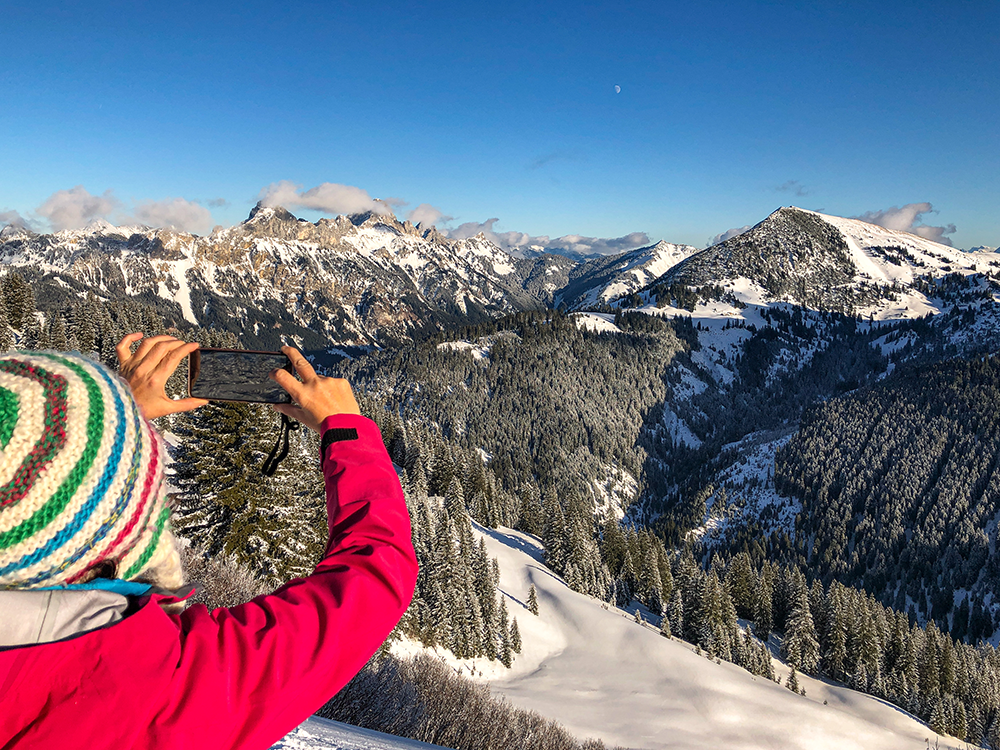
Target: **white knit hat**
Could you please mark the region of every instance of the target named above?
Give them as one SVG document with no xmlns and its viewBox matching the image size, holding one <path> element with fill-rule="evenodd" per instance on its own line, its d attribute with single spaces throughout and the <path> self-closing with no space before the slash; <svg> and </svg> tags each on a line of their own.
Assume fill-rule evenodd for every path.
<svg viewBox="0 0 1000 750">
<path fill-rule="evenodd" d="M 36 588 L 80 582 L 97 563 L 115 562 L 119 579 L 142 579 L 166 588 L 177 588 L 184 583 L 177 545 L 169 529 L 163 475 L 166 455 L 162 438 L 141 414 L 127 385 L 107 368 L 78 354 L 41 351 L 0 354 L 0 588 Z"/>
</svg>

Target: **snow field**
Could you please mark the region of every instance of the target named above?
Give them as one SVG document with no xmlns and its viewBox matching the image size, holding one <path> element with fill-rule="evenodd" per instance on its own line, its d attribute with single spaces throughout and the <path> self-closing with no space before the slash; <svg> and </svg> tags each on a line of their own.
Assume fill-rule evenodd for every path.
<svg viewBox="0 0 1000 750">
<path fill-rule="evenodd" d="M 440 746 L 414 740 L 406 739 L 317 717 L 312 717 L 276 744 L 272 746 L 272 750 L 431 750 Z"/>
<path fill-rule="evenodd" d="M 491 688 L 516 704 L 558 721 L 579 738 L 598 737 L 607 744 L 637 748 L 683 750 L 697 748 L 819 750 L 916 750 L 936 741 L 938 736 L 904 711 L 877 699 L 800 674 L 799 682 L 807 690 L 804 697 L 726 662 L 716 664 L 679 640 L 663 638 L 653 627 L 636 624 L 631 614 L 571 591 L 564 582 L 541 564 L 542 548 L 536 538 L 508 529 L 491 530 L 476 526 L 476 531 L 485 537 L 489 554 L 499 560 L 502 590 L 511 614 L 517 618 L 525 647 L 509 671 L 486 665 L 473 667 L 479 678 L 490 680 Z M 540 613 L 536 618 L 524 606 L 531 583 L 537 587 Z M 941 748 L 959 748 L 958 741 L 941 738 Z M 775 659 L 776 670 L 784 680 L 789 670 Z"/>
<path fill-rule="evenodd" d="M 614 323 L 614 316 L 607 314 L 586 312 L 582 313 L 575 313 L 571 315 L 578 328 L 595 332 L 600 332 L 621 333 L 621 331 Z"/>
</svg>

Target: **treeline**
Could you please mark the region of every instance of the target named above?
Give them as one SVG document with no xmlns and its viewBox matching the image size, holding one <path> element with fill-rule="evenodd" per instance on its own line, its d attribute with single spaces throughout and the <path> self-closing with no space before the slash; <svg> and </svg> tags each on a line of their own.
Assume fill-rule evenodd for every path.
<svg viewBox="0 0 1000 750">
<path fill-rule="evenodd" d="M 807 414 L 799 431 L 776 456 L 775 485 L 779 492 L 802 500 L 803 506 L 788 555 L 796 556 L 825 581 L 836 580 L 868 590 L 884 603 L 923 619 L 930 618 L 955 638 L 973 643 L 994 633 L 993 603 L 1000 600 L 1000 563 L 992 550 L 1000 493 L 1000 358 L 987 357 L 906 370 L 865 391 L 824 403 Z"/>
<path fill-rule="evenodd" d="M 460 658 L 484 656 L 510 667 L 515 654 L 520 652 L 522 643 L 516 617 L 509 619 L 505 597 L 498 596 L 499 568 L 488 556 L 484 539 L 474 540 L 471 517 L 464 501 L 462 486 L 457 477 L 453 477 L 443 497 L 430 498 L 417 470 L 413 481 L 407 480 L 405 489 L 413 533 L 413 542 L 419 565 L 419 569 L 414 599 L 399 625 L 400 631 L 428 646 L 441 645 Z"/>
<path fill-rule="evenodd" d="M 721 605 L 705 608 L 705 596 L 692 608 L 684 595 L 684 612 L 697 615 L 700 624 L 692 628 L 685 622 L 685 636 L 711 653 L 725 653 L 726 644 L 705 625 L 722 612 L 731 634 L 737 616 L 751 622 L 755 633 L 765 639 L 772 630 L 782 633 L 781 651 L 789 666 L 798 672 L 833 678 L 857 690 L 892 702 L 926 721 L 935 732 L 950 734 L 971 743 L 1000 747 L 1000 654 L 985 642 L 975 646 L 958 643 L 932 621 L 920 628 L 907 615 L 884 606 L 871 595 L 834 581 L 825 587 L 817 578 L 810 586 L 800 569 L 764 563 L 759 569 L 753 566 L 747 553 L 739 553 L 726 564 L 717 557 L 708 576 L 721 579 L 725 593 Z M 677 564 L 703 577 L 692 557 L 684 554 Z M 705 611 L 715 612 L 706 620 Z"/>
<path fill-rule="evenodd" d="M 150 306 L 126 299 L 103 301 L 90 293 L 55 310 L 40 311 L 36 298 L 36 289 L 17 272 L 9 271 L 0 278 L 0 351 L 6 351 L 14 347 L 25 349 L 51 349 L 67 351 L 78 351 L 94 355 L 107 365 L 117 367 L 115 346 L 126 333 L 141 330 L 152 336 L 166 331 L 162 317 Z M 42 296 L 47 296 L 44 286 L 38 290 Z"/>
</svg>

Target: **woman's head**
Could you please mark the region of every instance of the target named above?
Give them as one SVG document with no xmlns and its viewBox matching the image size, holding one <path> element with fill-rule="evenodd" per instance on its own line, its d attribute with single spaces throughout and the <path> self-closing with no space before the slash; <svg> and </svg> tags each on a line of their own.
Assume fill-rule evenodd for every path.
<svg viewBox="0 0 1000 750">
<path fill-rule="evenodd" d="M 178 588 L 184 581 L 175 541 L 170 531 L 163 478 L 166 455 L 161 437 L 142 416 L 127 385 L 105 367 L 79 355 L 59 352 L 25 352 L 0 354 L 0 588 L 36 588 L 84 582 L 96 574 L 146 580 L 166 588 Z"/>
</svg>

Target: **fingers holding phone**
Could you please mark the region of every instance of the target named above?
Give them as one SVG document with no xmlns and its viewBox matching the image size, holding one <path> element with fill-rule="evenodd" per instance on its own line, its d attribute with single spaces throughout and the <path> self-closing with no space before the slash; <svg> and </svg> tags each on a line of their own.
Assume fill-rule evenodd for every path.
<svg viewBox="0 0 1000 750">
<path fill-rule="evenodd" d="M 155 336 L 144 340 L 142 333 L 132 333 L 125 336 L 116 347 L 116 353 L 119 360 L 119 372 L 129 385 L 135 400 L 145 418 L 152 419 L 174 413 L 189 411 L 209 403 L 204 399 L 191 397 L 175 400 L 166 395 L 165 384 L 182 360 L 200 347 L 196 342 L 188 343 L 167 335 Z M 131 344 L 142 340 L 135 353 L 131 353 Z"/>
<path fill-rule="evenodd" d="M 275 406 L 278 411 L 301 422 L 315 432 L 319 433 L 321 424 L 327 417 L 337 414 L 360 414 L 360 410 L 348 380 L 338 378 L 331 378 L 318 375 L 305 357 L 295 347 L 285 346 L 281 351 L 288 357 L 301 380 L 297 380 L 286 370 L 275 370 L 269 376 L 290 395 L 296 404 L 279 404 Z"/>
</svg>

